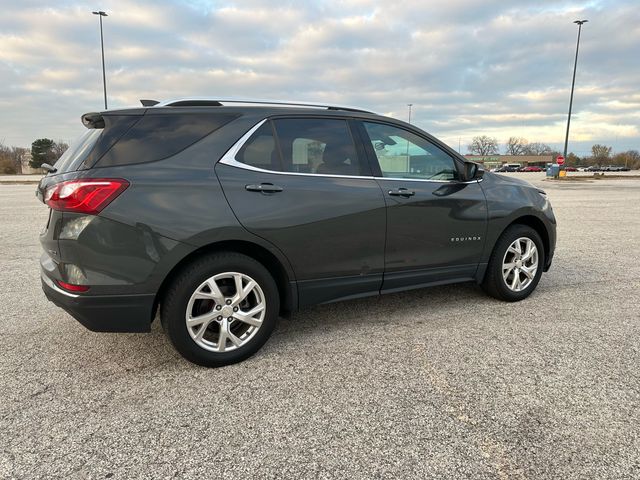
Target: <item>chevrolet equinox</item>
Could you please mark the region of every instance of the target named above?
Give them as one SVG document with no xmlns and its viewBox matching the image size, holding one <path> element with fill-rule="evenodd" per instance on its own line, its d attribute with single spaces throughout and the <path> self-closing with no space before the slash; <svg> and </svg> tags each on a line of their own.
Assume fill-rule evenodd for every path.
<svg viewBox="0 0 640 480">
<path fill-rule="evenodd" d="M 556 240 L 556 221 L 545 192 L 523 181 L 486 172 L 435 138 L 412 125 L 359 109 L 328 105 L 200 99 L 161 102 L 143 100 L 143 107 L 84 114 L 81 120 L 87 130 L 48 171 L 38 186 L 37 195 L 51 210 L 40 239 L 44 250 L 41 259 L 42 284 L 46 297 L 91 330 L 106 332 L 147 332 L 159 309 L 162 326 L 176 349 L 191 362 L 212 367 L 239 362 L 256 352 L 268 340 L 279 316 L 305 306 L 455 282 L 476 281 L 489 295 L 504 301 L 519 301 L 529 296 L 551 264 Z"/>
</svg>

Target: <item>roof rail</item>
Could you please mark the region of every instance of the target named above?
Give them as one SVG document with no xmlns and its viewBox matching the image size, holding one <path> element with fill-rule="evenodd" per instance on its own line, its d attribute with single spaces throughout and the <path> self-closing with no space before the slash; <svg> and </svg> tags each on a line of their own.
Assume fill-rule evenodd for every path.
<svg viewBox="0 0 640 480">
<path fill-rule="evenodd" d="M 279 100 L 261 100 L 245 99 L 229 98 L 225 99 L 211 98 L 199 98 L 192 97 L 188 98 L 176 99 L 157 103 L 155 107 L 170 106 L 223 106 L 227 104 L 260 105 L 267 105 L 294 107 L 302 107 L 323 108 L 329 110 L 347 111 L 365 113 L 375 113 L 370 111 L 353 107 L 335 105 L 310 102 L 283 101 Z"/>
</svg>

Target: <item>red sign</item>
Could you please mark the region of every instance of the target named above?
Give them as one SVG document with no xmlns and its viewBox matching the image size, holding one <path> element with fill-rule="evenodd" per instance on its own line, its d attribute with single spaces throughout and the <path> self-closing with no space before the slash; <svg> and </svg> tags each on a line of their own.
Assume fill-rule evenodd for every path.
<svg viewBox="0 0 640 480">
<path fill-rule="evenodd" d="M 563 165 L 565 162 L 565 158 L 563 156 L 559 155 L 557 158 L 557 164 L 559 165 Z"/>
</svg>

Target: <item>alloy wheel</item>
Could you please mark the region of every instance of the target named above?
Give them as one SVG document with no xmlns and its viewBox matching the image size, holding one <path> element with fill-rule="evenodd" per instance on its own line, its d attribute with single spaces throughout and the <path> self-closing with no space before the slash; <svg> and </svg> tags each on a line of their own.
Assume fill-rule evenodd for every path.
<svg viewBox="0 0 640 480">
<path fill-rule="evenodd" d="M 261 287 L 255 280 L 246 274 L 235 272 L 225 272 L 213 276 L 204 281 L 192 294 L 187 305 L 185 319 L 188 332 L 197 345 L 209 351 L 221 353 L 232 351 L 243 346 L 253 338 L 262 325 L 266 312 L 266 303 L 265 296 Z"/>
<path fill-rule="evenodd" d="M 524 290 L 534 281 L 538 268 L 538 262 L 539 258 L 537 246 L 532 239 L 525 237 L 520 237 L 513 242 L 508 248 L 503 258 L 502 267 L 502 273 L 503 279 L 507 287 L 511 290 L 517 292 Z"/>
</svg>

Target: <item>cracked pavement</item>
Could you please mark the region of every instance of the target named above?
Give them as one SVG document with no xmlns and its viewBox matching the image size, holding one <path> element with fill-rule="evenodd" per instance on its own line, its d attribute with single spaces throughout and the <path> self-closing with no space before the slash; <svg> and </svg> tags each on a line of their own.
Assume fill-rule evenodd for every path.
<svg viewBox="0 0 640 480">
<path fill-rule="evenodd" d="M 240 364 L 211 371 L 181 360 L 164 337 L 157 321 L 149 334 L 95 334 L 46 300 L 40 288 L 38 234 L 46 219 L 46 208 L 33 197 L 34 185 L 0 185 L 0 229 L 2 233 L 0 317 L 0 478 L 297 478 L 488 478 L 612 478 L 640 478 L 640 243 L 640 180 L 545 182 L 535 175 L 519 174 L 546 189 L 559 221 L 557 253 L 551 271 L 543 276 L 536 292 L 526 301 L 511 305 L 487 298 L 476 285 L 466 284 L 434 288 L 308 308 L 281 322 L 262 352 Z"/>
</svg>

